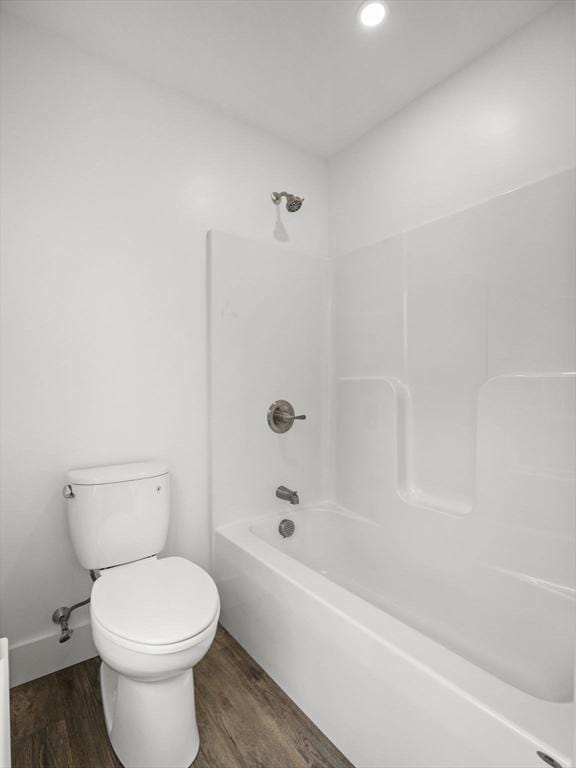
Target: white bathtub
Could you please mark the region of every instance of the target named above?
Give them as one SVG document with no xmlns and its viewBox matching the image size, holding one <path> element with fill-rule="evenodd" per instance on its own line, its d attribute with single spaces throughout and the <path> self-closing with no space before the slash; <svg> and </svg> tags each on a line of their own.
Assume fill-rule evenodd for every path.
<svg viewBox="0 0 576 768">
<path fill-rule="evenodd" d="M 284 540 L 278 533 L 279 515 L 222 527 L 215 535 L 215 570 L 222 601 L 222 622 L 266 670 L 357 767 L 378 768 L 412 766 L 453 768 L 541 768 L 546 764 L 536 753 L 541 750 L 566 768 L 571 765 L 573 717 L 573 651 L 574 595 L 571 588 L 500 567 L 479 550 L 474 560 L 460 555 L 455 542 L 414 547 L 408 532 L 396 539 L 386 529 L 333 508 L 284 510 L 284 515 L 296 523 L 296 534 Z M 419 526 L 416 535 L 426 536 Z"/>
</svg>

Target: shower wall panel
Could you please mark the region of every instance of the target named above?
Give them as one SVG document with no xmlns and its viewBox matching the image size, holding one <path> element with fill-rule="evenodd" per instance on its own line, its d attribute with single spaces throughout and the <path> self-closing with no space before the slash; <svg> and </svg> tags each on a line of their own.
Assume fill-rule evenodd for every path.
<svg viewBox="0 0 576 768">
<path fill-rule="evenodd" d="M 513 527 L 536 528 L 564 537 L 573 535 L 574 462 L 573 458 L 575 341 L 574 336 L 575 290 L 574 255 L 574 171 L 570 170 L 334 260 L 334 343 L 337 434 L 334 473 L 336 501 L 376 521 L 383 521 L 392 509 L 416 507 L 460 519 L 472 512 Z"/>
<path fill-rule="evenodd" d="M 250 516 L 292 509 L 288 503 L 275 498 L 275 489 L 283 484 L 298 491 L 302 503 L 314 503 L 326 497 L 326 455 L 328 312 L 328 260 L 282 247 L 212 231 L 209 237 L 209 300 L 211 433 L 211 497 L 214 528 Z M 291 430 L 283 434 L 273 433 L 266 422 L 269 404 L 278 399 L 290 400 L 298 414 L 306 414 L 306 420 L 296 422 Z"/>
</svg>

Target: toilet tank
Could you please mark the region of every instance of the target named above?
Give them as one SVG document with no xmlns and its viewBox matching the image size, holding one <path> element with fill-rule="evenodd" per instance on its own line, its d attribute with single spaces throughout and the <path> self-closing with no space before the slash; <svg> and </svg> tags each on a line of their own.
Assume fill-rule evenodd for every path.
<svg viewBox="0 0 576 768">
<path fill-rule="evenodd" d="M 167 536 L 169 520 L 169 477 L 166 465 L 155 462 L 137 463 L 70 470 L 67 476 L 68 485 L 64 490 L 67 501 L 67 513 L 72 542 L 79 561 L 87 569 L 99 569 L 115 566 L 157 554 L 163 549 Z"/>
</svg>

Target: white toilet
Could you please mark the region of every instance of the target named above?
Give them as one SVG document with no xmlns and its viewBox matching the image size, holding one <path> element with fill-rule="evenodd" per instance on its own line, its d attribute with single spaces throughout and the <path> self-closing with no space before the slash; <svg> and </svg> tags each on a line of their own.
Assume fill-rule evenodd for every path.
<svg viewBox="0 0 576 768">
<path fill-rule="evenodd" d="M 181 557 L 156 557 L 165 545 L 169 520 L 169 477 L 167 468 L 160 463 L 148 462 L 69 471 L 65 492 L 68 502 L 68 517 L 73 545 L 81 564 L 98 575 L 91 593 L 91 620 L 94 642 L 102 659 L 101 684 L 105 718 L 112 746 L 125 768 L 187 768 L 198 753 L 199 738 L 196 724 L 192 667 L 208 652 L 216 631 L 220 607 L 217 589 L 213 580 L 202 568 Z"/>
</svg>

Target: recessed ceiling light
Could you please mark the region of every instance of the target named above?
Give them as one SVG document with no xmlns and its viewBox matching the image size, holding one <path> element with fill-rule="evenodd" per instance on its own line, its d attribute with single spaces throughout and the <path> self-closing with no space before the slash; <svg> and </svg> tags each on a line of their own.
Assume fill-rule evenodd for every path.
<svg viewBox="0 0 576 768">
<path fill-rule="evenodd" d="M 388 11 L 387 5 L 381 0 L 368 0 L 362 4 L 358 12 L 359 19 L 362 25 L 369 27 L 373 27 L 377 26 L 383 22 L 387 15 Z"/>
</svg>

